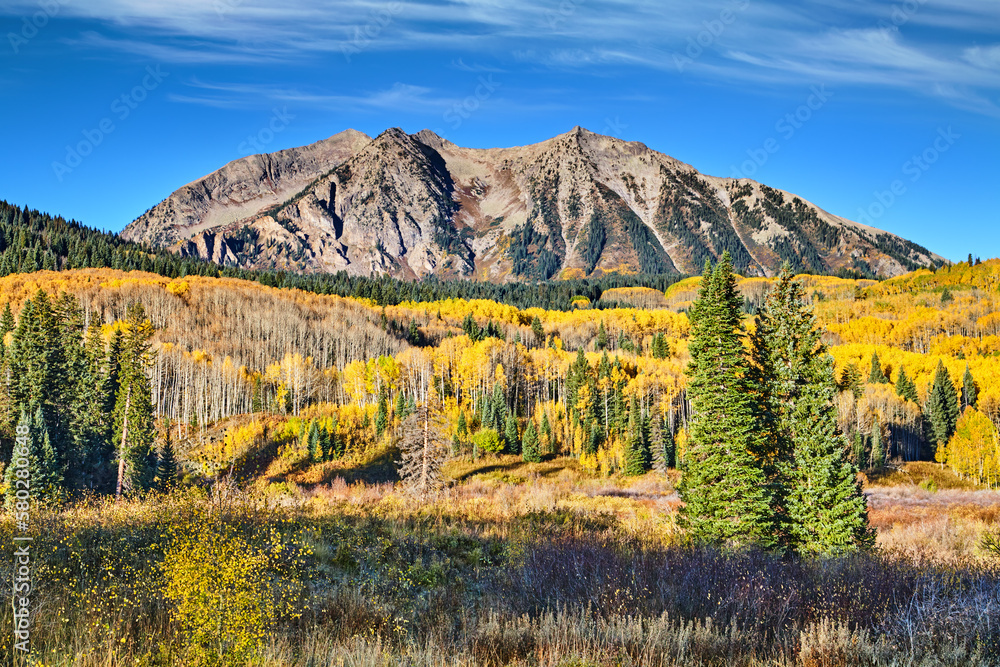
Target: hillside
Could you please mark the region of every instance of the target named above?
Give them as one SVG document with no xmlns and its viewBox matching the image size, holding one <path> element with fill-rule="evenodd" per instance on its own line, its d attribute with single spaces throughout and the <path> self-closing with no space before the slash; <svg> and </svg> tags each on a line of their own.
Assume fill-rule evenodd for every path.
<svg viewBox="0 0 1000 667">
<path fill-rule="evenodd" d="M 578 128 L 538 144 L 514 148 L 472 149 L 459 147 L 427 130 L 411 135 L 393 128 L 372 139 L 351 130 L 310 146 L 238 160 L 178 190 L 125 228 L 123 238 L 233 266 L 311 273 L 343 271 L 353 275 L 472 277 L 495 282 L 626 273 L 699 273 L 704 263 L 730 250 L 737 270 L 747 275 L 772 276 L 786 260 L 797 270 L 830 274 L 845 269 L 882 277 L 942 263 L 941 257 L 897 236 L 835 216 L 793 195 L 750 180 L 711 177 L 642 144 L 600 135 Z"/>
</svg>

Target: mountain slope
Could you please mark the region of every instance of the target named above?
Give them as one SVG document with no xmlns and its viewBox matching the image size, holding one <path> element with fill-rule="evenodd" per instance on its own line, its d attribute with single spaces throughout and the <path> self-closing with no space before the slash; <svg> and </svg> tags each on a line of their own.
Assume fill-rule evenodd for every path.
<svg viewBox="0 0 1000 667">
<path fill-rule="evenodd" d="M 123 237 L 226 264 L 258 269 L 279 268 L 302 272 L 343 270 L 353 275 L 386 274 L 407 278 L 429 275 L 470 276 L 493 281 L 598 275 L 609 272 L 694 273 L 729 249 L 738 271 L 748 275 L 773 275 L 786 260 L 797 270 L 828 274 L 844 268 L 890 277 L 943 259 L 898 236 L 837 217 L 793 195 L 747 179 L 715 178 L 637 142 L 627 142 L 579 128 L 532 146 L 490 149 L 461 148 L 427 130 L 411 135 L 393 128 L 372 139 L 350 130 L 308 147 L 241 159 L 181 189 L 124 229 Z"/>
</svg>

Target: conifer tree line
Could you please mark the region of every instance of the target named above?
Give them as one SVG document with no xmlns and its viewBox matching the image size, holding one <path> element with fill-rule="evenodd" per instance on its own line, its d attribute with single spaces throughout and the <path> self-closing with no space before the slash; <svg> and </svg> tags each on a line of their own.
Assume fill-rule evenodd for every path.
<svg viewBox="0 0 1000 667">
<path fill-rule="evenodd" d="M 688 393 L 692 411 L 679 491 L 682 500 L 681 521 L 694 542 L 730 545 L 748 545 L 807 554 L 841 554 L 872 545 L 874 535 L 868 524 L 867 506 L 857 478 L 857 469 L 847 457 L 848 443 L 838 429 L 833 361 L 821 340 L 822 332 L 787 264 L 757 317 L 755 329 L 748 334 L 741 315 L 742 299 L 736 287 L 730 257 L 725 253 L 714 270 L 707 262 L 698 299 L 692 307 Z"/>
<path fill-rule="evenodd" d="M 79 222 L 12 205 L 0 199 L 0 276 L 44 270 L 62 270 L 92 268 L 145 271 L 172 278 L 194 275 L 246 279 L 274 287 L 295 288 L 314 293 L 370 299 L 380 306 L 395 305 L 406 301 L 427 302 L 452 298 L 493 300 L 520 308 L 541 307 L 550 310 L 570 311 L 575 308 L 573 297 L 585 296 L 596 308 L 613 307 L 617 304 L 600 302 L 603 292 L 612 288 L 631 287 L 649 287 L 663 291 L 685 276 L 678 274 L 609 274 L 599 278 L 562 281 L 528 281 L 500 284 L 482 281 L 440 280 L 433 275 L 415 282 L 387 277 L 350 276 L 345 271 L 303 275 L 276 270 L 253 270 L 230 266 L 220 266 L 205 260 L 175 255 L 169 251 L 127 241 L 114 234 L 91 228 Z"/>
<path fill-rule="evenodd" d="M 78 300 L 64 293 L 55 298 L 40 290 L 25 302 L 16 320 L 8 304 L 0 318 L 0 459 L 6 467 L 8 479 L 13 472 L 12 456 L 28 459 L 34 500 L 54 502 L 85 493 L 113 493 L 132 494 L 172 484 L 176 477 L 176 459 L 169 436 L 158 452 L 149 371 L 154 358 L 149 341 L 153 330 L 141 304 L 129 308 L 125 321 L 116 326 L 108 340 L 96 319 L 86 323 Z M 15 448 L 16 427 L 28 427 L 29 437 Z M 8 495 L 15 486 L 7 479 Z"/>
<path fill-rule="evenodd" d="M 883 364 L 876 351 L 872 356 L 866 383 L 857 365 L 849 364 L 843 369 L 837 383 L 838 390 L 853 397 L 855 403 L 866 396 L 866 386 L 888 385 L 905 406 L 903 413 L 889 405 L 882 405 L 879 411 L 886 420 L 874 419 L 868 431 L 863 431 L 856 420 L 842 418 L 847 437 L 852 444 L 852 459 L 861 468 L 877 468 L 891 459 L 900 458 L 904 460 L 932 460 L 954 434 L 961 414 L 970 407 L 975 409 L 978 402 L 979 386 L 967 364 L 961 379 L 960 389 L 956 389 L 954 380 L 943 363 L 939 360 L 932 382 L 927 388 L 925 401 L 921 401 L 917 386 L 903 367 L 898 369 L 894 383 L 889 376 L 894 370 Z M 840 411 L 850 418 L 854 411 L 850 405 Z"/>
</svg>

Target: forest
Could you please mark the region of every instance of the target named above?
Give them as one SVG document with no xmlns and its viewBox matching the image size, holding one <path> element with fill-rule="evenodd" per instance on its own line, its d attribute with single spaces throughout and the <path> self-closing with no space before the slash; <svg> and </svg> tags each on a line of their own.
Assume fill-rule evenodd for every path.
<svg viewBox="0 0 1000 667">
<path fill-rule="evenodd" d="M 775 278 L 741 278 L 726 254 L 702 276 L 624 276 L 507 287 L 308 276 L 251 275 L 147 251 L 36 212 L 0 207 L 4 276 L 0 278 L 0 431 L 5 537 L 17 532 L 19 470 L 30 469 L 32 530 L 37 531 L 35 645 L 51 664 L 315 664 L 349 655 L 346 664 L 723 664 L 898 664 L 899 654 L 937 664 L 991 664 L 1000 651 L 997 610 L 987 605 L 1000 549 L 993 491 L 1000 483 L 1000 260 L 969 261 L 887 280 L 785 273 Z M 10 616 L 0 623 L 10 651 Z"/>
</svg>

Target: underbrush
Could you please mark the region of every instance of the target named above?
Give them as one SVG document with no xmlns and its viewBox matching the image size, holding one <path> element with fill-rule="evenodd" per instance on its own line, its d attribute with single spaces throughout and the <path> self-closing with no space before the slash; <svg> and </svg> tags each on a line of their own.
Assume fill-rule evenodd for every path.
<svg viewBox="0 0 1000 667">
<path fill-rule="evenodd" d="M 1000 665 L 1000 577 L 989 555 L 956 549 L 954 557 L 935 559 L 907 553 L 890 536 L 931 523 L 882 521 L 879 551 L 852 557 L 804 560 L 755 551 L 729 552 L 685 547 L 671 519 L 676 501 L 670 481 L 652 474 L 626 483 L 582 478 L 557 461 L 503 471 L 529 481 L 513 484 L 479 468 L 460 471 L 468 480 L 431 499 L 409 496 L 390 484 L 334 482 L 284 497 L 265 497 L 220 485 L 210 494 L 189 491 L 118 504 L 98 500 L 35 515 L 32 641 L 35 657 L 45 665 L 82 666 L 197 664 L 332 665 L 805 665 Z M 212 582 L 230 572 L 249 572 L 252 585 L 238 596 L 262 632 L 228 650 L 208 620 L 223 602 Z M 219 534 L 238 536 L 239 554 L 222 548 L 170 574 L 178 554 L 212 541 L 192 528 L 208 517 Z M 950 530 L 993 530 L 992 503 L 974 504 L 972 494 L 950 509 Z M 884 490 L 873 501 L 873 514 L 915 512 L 930 501 L 907 490 Z M 0 646 L 10 655 L 11 621 L 9 613 L 0 619 Z M 213 593 L 203 599 L 184 594 L 187 581 Z M 10 597 L 11 573 L 5 559 L 1 594 Z M 4 522 L 2 530 L 9 543 L 13 526 Z"/>
</svg>

